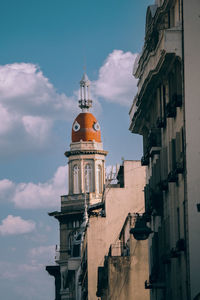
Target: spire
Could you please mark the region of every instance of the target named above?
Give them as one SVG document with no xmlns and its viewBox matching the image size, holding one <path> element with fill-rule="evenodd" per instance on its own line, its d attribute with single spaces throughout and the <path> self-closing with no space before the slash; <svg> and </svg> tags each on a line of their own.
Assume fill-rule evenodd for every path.
<svg viewBox="0 0 200 300">
<path fill-rule="evenodd" d="M 82 110 L 82 112 L 86 112 L 89 111 L 89 108 L 92 107 L 92 100 L 90 100 L 90 82 L 86 73 L 84 72 L 83 76 L 80 82 L 80 95 L 79 106 Z"/>
</svg>

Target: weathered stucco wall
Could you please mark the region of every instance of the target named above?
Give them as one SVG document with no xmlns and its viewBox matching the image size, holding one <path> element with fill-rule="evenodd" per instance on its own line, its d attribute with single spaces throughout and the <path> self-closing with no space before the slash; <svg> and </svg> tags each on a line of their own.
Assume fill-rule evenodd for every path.
<svg viewBox="0 0 200 300">
<path fill-rule="evenodd" d="M 149 290 L 144 288 L 144 283 L 147 278 L 148 270 L 148 241 L 137 241 L 131 236 L 130 243 L 130 256 L 122 257 L 108 257 L 109 283 L 109 293 L 110 299 L 116 299 L 125 300 L 129 299 L 136 300 L 145 300 L 149 299 Z"/>
</svg>

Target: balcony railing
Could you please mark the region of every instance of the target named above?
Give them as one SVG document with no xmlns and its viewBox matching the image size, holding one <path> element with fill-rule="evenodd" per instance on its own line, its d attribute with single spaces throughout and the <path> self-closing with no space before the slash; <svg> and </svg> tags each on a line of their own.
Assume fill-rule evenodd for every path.
<svg viewBox="0 0 200 300">
<path fill-rule="evenodd" d="M 108 255 L 109 257 L 124 256 L 129 256 L 130 254 L 130 250 L 128 245 L 120 241 L 116 242 L 118 243 L 112 244 L 110 246 Z"/>
<path fill-rule="evenodd" d="M 141 160 L 141 164 L 142 166 L 146 166 L 149 165 L 149 159 L 150 157 L 149 152 L 147 152 L 142 156 Z"/>
<path fill-rule="evenodd" d="M 86 200 L 89 200 L 90 196 L 89 193 L 81 193 L 79 194 L 63 195 L 61 197 L 61 202 L 65 202 L 77 200 L 84 200 L 86 196 Z"/>
<path fill-rule="evenodd" d="M 149 132 L 148 138 L 147 147 L 150 152 L 151 148 L 156 147 L 161 147 L 161 132 L 159 128 L 152 128 Z"/>
<path fill-rule="evenodd" d="M 166 114 L 167 118 L 175 118 L 176 116 L 176 109 L 177 107 L 181 107 L 182 105 L 182 95 L 174 94 L 172 98 L 172 100 L 171 98 L 168 104 L 167 102 L 166 109 Z"/>
<path fill-rule="evenodd" d="M 110 245 L 109 252 L 108 256 L 121 256 L 122 254 L 122 250 L 121 252 L 122 246 L 123 248 L 122 242 L 118 242 L 114 244 L 112 244 Z"/>
</svg>

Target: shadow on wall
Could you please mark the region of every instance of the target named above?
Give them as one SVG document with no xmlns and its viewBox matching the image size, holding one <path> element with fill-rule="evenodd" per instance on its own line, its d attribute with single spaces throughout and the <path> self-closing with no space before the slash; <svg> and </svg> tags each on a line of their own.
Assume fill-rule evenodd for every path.
<svg viewBox="0 0 200 300">
<path fill-rule="evenodd" d="M 192 300 L 200 300 L 200 293 L 196 294 L 198 295 Z"/>
</svg>

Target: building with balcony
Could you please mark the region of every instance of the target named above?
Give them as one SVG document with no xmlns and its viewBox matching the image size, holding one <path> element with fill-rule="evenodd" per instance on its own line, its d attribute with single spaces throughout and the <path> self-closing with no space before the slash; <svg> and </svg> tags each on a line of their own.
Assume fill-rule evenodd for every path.
<svg viewBox="0 0 200 300">
<path fill-rule="evenodd" d="M 140 161 L 124 161 L 120 167 L 114 182 L 113 182 L 112 178 L 107 180 L 104 192 L 103 199 L 104 207 L 97 205 L 90 206 L 88 210 L 89 218 L 89 224 L 86 228 L 84 246 L 82 249 L 82 258 L 81 283 L 82 287 L 85 286 L 87 293 L 85 299 L 99 299 L 100 296 L 97 291 L 98 275 L 98 268 L 104 266 L 104 258 L 108 253 L 111 244 L 115 244 L 119 237 L 119 233 L 122 229 L 125 220 L 129 212 L 144 212 L 144 195 L 143 191 L 145 182 L 145 168 L 140 165 Z M 147 263 L 148 257 L 146 252 L 145 261 L 142 257 L 140 263 L 144 268 L 146 277 L 148 274 L 148 267 Z M 141 294 L 145 293 L 144 286 L 144 280 L 142 280 L 139 289 Z M 115 263 L 119 265 L 119 269 L 121 265 L 120 260 Z M 124 299 L 121 294 L 117 299 Z M 144 300 L 149 300 L 149 298 L 145 296 Z M 133 297 L 134 293 L 130 299 L 138 299 Z M 148 292 L 146 294 L 148 297 Z"/>
<path fill-rule="evenodd" d="M 153 232 L 149 238 L 150 275 L 145 284 L 146 288 L 150 289 L 151 299 L 163 300 L 174 299 L 194 300 L 200 292 L 198 276 L 198 270 L 200 266 L 200 258 L 198 251 L 200 244 L 199 240 L 200 232 L 200 220 L 197 209 L 199 201 L 200 187 L 198 183 L 200 179 L 199 167 L 200 159 L 198 131 L 200 130 L 200 92 L 198 80 L 200 73 L 200 63 L 199 59 L 200 47 L 199 31 L 200 27 L 200 1 L 174 0 L 157 0 L 154 5 L 147 7 L 145 38 L 143 49 L 134 66 L 134 75 L 138 80 L 138 91 L 130 110 L 130 131 L 143 136 L 143 155 L 141 159 L 141 164 L 147 167 L 145 194 L 145 211 L 149 217 L 149 223 Z"/>
<path fill-rule="evenodd" d="M 80 83 L 80 96 L 79 107 L 83 110 L 75 119 L 72 126 L 72 134 L 70 148 L 65 154 L 68 160 L 69 183 L 68 181 L 69 191 L 68 195 L 61 196 L 61 210 L 49 213 L 49 215 L 57 219 L 59 223 L 60 239 L 60 245 L 56 250 L 55 265 L 45 267 L 49 274 L 55 278 L 55 300 L 93 300 L 98 299 L 96 294 L 97 288 L 97 281 L 98 267 L 104 265 L 104 257 L 109 250 L 110 245 L 117 239 L 126 217 L 129 212 L 140 212 L 144 211 L 144 196 L 143 192 L 145 181 L 145 167 L 141 166 L 139 161 L 124 161 L 120 168 L 110 174 L 106 181 L 105 168 L 105 158 L 107 153 L 102 146 L 100 126 L 94 115 L 89 112 L 92 103 L 89 92 L 90 83 L 85 73 Z M 144 286 L 142 281 L 142 288 L 144 291 Z"/>
<path fill-rule="evenodd" d="M 57 250 L 55 266 L 47 266 L 47 270 L 49 274 L 55 277 L 56 300 L 65 300 L 82 299 L 83 292 L 79 283 L 79 278 L 81 266 L 81 249 L 87 224 L 87 207 L 98 204 L 103 207 L 102 199 L 103 189 L 105 181 L 105 157 L 108 153 L 103 150 L 103 146 L 101 140 L 101 135 L 100 126 L 94 115 L 89 112 L 92 102 L 90 99 L 90 81 L 85 73 L 80 83 L 80 97 L 79 106 L 82 111 L 75 119 L 72 126 L 72 141 L 70 146 L 70 150 L 65 153 L 68 158 L 69 181 L 68 186 L 69 191 L 68 195 L 61 196 L 61 211 L 56 211 L 48 214 L 54 217 L 59 221 L 60 231 L 60 246 Z"/>
<path fill-rule="evenodd" d="M 135 225 L 138 215 L 129 213 L 125 220 L 120 233 L 116 242 L 110 245 L 109 251 L 104 259 L 104 265 L 98 267 L 98 277 L 97 294 L 99 298 L 103 300 L 110 299 L 116 299 L 125 300 L 129 299 L 136 300 L 149 300 L 149 290 L 144 288 L 144 282 L 149 273 L 148 266 L 148 245 L 147 240 L 136 240 L 130 232 Z"/>
</svg>

